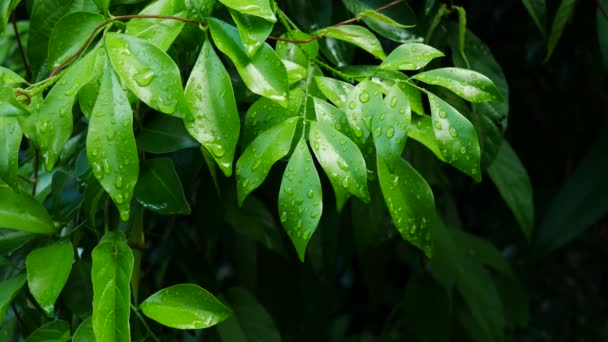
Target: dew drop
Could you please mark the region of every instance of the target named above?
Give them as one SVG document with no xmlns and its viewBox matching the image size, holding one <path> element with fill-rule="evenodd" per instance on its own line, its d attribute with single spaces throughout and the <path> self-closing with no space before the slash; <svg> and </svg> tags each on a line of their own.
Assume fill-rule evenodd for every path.
<svg viewBox="0 0 608 342">
<path fill-rule="evenodd" d="M 451 127 L 450 126 L 449 131 L 451 135 L 451 136 L 456 137 L 458 136 L 458 134 L 454 127 Z"/>
<path fill-rule="evenodd" d="M 48 122 L 45 121 L 40 124 L 39 129 L 41 133 L 45 133 L 47 131 L 48 127 Z"/>
<path fill-rule="evenodd" d="M 442 128 L 442 126 L 440 122 L 438 121 L 434 121 L 434 124 L 435 128 L 441 130 Z"/>
<path fill-rule="evenodd" d="M 466 154 L 467 152 L 466 146 L 465 148 L 464 146 L 460 148 L 460 152 L 463 154 Z"/>
<path fill-rule="evenodd" d="M 356 137 L 361 138 L 363 136 L 363 132 L 361 128 L 357 127 L 353 127 L 353 130 Z"/>
<path fill-rule="evenodd" d="M 243 189 L 244 188 L 247 188 L 249 184 L 249 179 L 244 179 L 241 184 L 242 184 Z"/>
<path fill-rule="evenodd" d="M 285 223 L 287 220 L 287 212 L 283 211 L 280 217 L 281 222 Z"/>
<path fill-rule="evenodd" d="M 383 131 L 379 128 L 376 128 L 373 133 L 375 137 L 377 137 L 381 136 L 382 132 Z"/>
<path fill-rule="evenodd" d="M 346 172 L 350 170 L 348 164 L 342 159 L 338 159 L 337 161 L 338 167 L 342 170 Z"/>
<path fill-rule="evenodd" d="M 287 194 L 292 195 L 294 194 L 294 192 L 292 188 L 290 187 L 285 187 L 284 190 Z"/>
<path fill-rule="evenodd" d="M 439 114 L 440 117 L 443 118 L 447 118 L 447 115 L 445 111 L 440 111 Z"/>
<path fill-rule="evenodd" d="M 314 191 L 312 190 L 308 190 L 307 195 L 307 196 L 309 199 L 313 199 L 314 195 Z"/>
<path fill-rule="evenodd" d="M 391 97 L 390 102 L 389 104 L 391 108 L 395 108 L 396 106 L 397 101 L 397 97 L 396 96 L 392 96 L 394 97 Z"/>
<path fill-rule="evenodd" d="M 111 173 L 111 169 L 109 163 L 107 159 L 104 159 L 103 162 L 103 169 L 106 174 L 110 174 Z"/>
<path fill-rule="evenodd" d="M 392 127 L 388 127 L 387 130 L 386 135 L 387 133 L 387 137 L 391 138 L 393 137 L 395 133 L 395 129 L 391 126 Z"/>
<path fill-rule="evenodd" d="M 365 103 L 369 101 L 369 95 L 367 91 L 362 91 L 359 95 L 359 100 L 363 103 Z"/>
<path fill-rule="evenodd" d="M 123 184 L 123 178 L 122 176 L 118 176 L 115 181 L 115 186 L 118 188 L 122 188 Z"/>
<path fill-rule="evenodd" d="M 348 188 L 350 184 L 350 179 L 347 175 L 342 181 L 342 185 L 344 188 Z"/>
<path fill-rule="evenodd" d="M 144 87 L 148 86 L 156 75 L 155 74 L 153 70 L 149 68 L 144 68 L 139 72 L 134 75 L 134 79 L 136 82 L 140 87 Z"/>
<path fill-rule="evenodd" d="M 121 204 L 124 202 L 124 199 L 122 194 L 117 194 L 115 197 L 116 203 Z"/>
</svg>

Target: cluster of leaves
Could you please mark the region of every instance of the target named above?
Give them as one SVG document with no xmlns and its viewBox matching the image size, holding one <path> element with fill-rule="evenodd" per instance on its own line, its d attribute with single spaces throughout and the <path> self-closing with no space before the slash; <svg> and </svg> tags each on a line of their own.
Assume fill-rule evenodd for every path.
<svg viewBox="0 0 608 342">
<path fill-rule="evenodd" d="M 485 45 L 467 29 L 464 8 L 426 1 L 425 14 L 430 18 L 425 42 L 451 49 L 453 66 L 443 66 L 444 52 L 422 42 L 423 39 L 364 1 L 343 1 L 355 18 L 304 33 L 276 4 L 267 0 L 159 0 L 142 5 L 139 1 L 33 1 L 27 37 L 28 72 L 36 82 L 23 78 L 18 69 L 0 68 L 0 131 L 4 140 L 0 152 L 0 226 L 3 230 L 3 262 L 8 266 L 0 283 L 0 316 L 4 317 L 13 301 L 25 309 L 27 302 L 55 319 L 43 325 L 27 339 L 54 338 L 68 340 L 71 326 L 53 308 L 78 266 L 92 280 L 92 309 L 72 312 L 82 321 L 73 338 L 75 340 L 130 340 L 130 313 L 133 311 L 146 329 L 142 337 L 154 336 L 140 313 L 170 328 L 189 329 L 208 328 L 230 317 L 232 311 L 198 284 L 171 285 L 138 302 L 143 248 L 146 247 L 144 214 L 185 215 L 192 212 L 172 153 L 199 146 L 213 183 L 225 201 L 235 201 L 240 207 L 256 199 L 249 198 L 264 182 L 277 162 L 287 162 L 278 187 L 278 216 L 301 261 L 326 209 L 322 181 L 329 180 L 339 213 L 352 196 L 371 205 L 384 203 L 400 236 L 432 258 L 433 274 L 450 296 L 441 299 L 450 305 L 452 289 L 456 289 L 470 308 L 458 316 L 463 326 L 476 340 L 500 340 L 506 326 L 502 300 L 485 265 L 495 270 L 510 283 L 517 283 L 504 258 L 487 243 L 453 229 L 446 229 L 438 216 L 433 191 L 424 176 L 442 161 L 478 181 L 486 170 L 512 209 L 528 238 L 532 224 L 529 183 L 524 169 L 502 135 L 508 109 L 508 88 L 500 68 Z M 255 307 L 266 320 L 266 313 L 249 293 L 238 288 L 228 293 L 238 317 L 240 307 Z M 374 64 L 349 64 L 334 46 L 356 47 L 368 52 Z M 422 172 L 406 156 L 406 143 L 433 162 Z M 232 319 L 219 326 L 220 335 L 230 341 L 237 330 Z M 231 178 L 235 161 L 236 196 L 231 195 L 218 171 Z M 2 1 L 2 19 L 5 22 L 20 1 Z M 377 34 L 399 44 L 387 55 Z M 422 272 L 410 293 L 425 290 Z M 31 296 L 16 300 L 26 282 Z M 512 325 L 524 324 L 520 315 L 506 318 Z M 455 12 L 459 22 L 439 24 Z M 477 282 L 490 285 L 478 293 Z M 389 5 L 410 8 L 399 0 Z M 472 258 L 467 251 L 477 251 L 482 257 Z M 369 28 L 354 23 L 361 19 Z"/>
</svg>

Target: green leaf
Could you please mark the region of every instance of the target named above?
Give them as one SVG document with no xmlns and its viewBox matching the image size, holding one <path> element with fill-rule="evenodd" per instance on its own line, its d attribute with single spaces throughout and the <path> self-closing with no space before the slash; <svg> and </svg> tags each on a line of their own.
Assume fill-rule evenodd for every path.
<svg viewBox="0 0 608 342">
<path fill-rule="evenodd" d="M 412 111 L 420 115 L 424 115 L 425 113 L 424 108 L 422 103 L 421 94 L 420 90 L 412 85 L 404 82 L 398 82 L 398 84 L 404 94 L 408 100 Z"/>
<path fill-rule="evenodd" d="M 307 69 L 299 64 L 292 62 L 288 60 L 281 60 L 285 67 L 287 72 L 288 80 L 289 85 L 291 85 L 306 78 L 307 74 Z"/>
<path fill-rule="evenodd" d="M 230 10 L 230 14 L 237 26 L 241 40 L 242 40 L 246 52 L 249 57 L 253 57 L 271 33 L 275 23 L 256 16 L 248 15 L 235 10 Z"/>
<path fill-rule="evenodd" d="M 546 24 L 546 7 L 545 0 L 522 0 L 522 2 L 526 8 L 527 11 L 530 16 L 541 33 L 544 35 L 547 33 L 545 28 Z"/>
<path fill-rule="evenodd" d="M 343 134 L 352 139 L 353 135 L 352 131 L 348 123 L 345 111 L 327 102 L 313 96 L 314 108 L 315 112 L 318 123 L 322 125 L 333 127 L 338 131 Z"/>
<path fill-rule="evenodd" d="M 74 333 L 72 340 L 74 342 L 87 342 L 94 341 L 95 337 L 92 324 L 92 318 L 88 318 L 82 322 L 78 327 Z"/>
<path fill-rule="evenodd" d="M 337 207 L 339 212 L 349 197 L 348 193 L 353 194 L 365 202 L 369 201 L 369 195 L 367 187 L 367 170 L 364 158 L 356 144 L 346 136 L 331 127 L 312 121 L 310 125 L 309 139 L 315 156 L 327 175 L 333 187 L 336 197 Z"/>
<path fill-rule="evenodd" d="M 0 33 L 2 33 L 7 25 L 10 16 L 14 9 L 19 5 L 20 1 L 21 0 L 3 0 L 0 4 Z"/>
<path fill-rule="evenodd" d="M 415 25 L 404 25 L 397 22 L 391 18 L 375 10 L 371 9 L 366 9 L 356 16 L 364 16 L 365 18 L 372 19 L 376 22 L 384 24 L 398 28 L 408 28 L 415 27 Z"/>
<path fill-rule="evenodd" d="M 319 32 L 325 36 L 344 41 L 354 45 L 368 52 L 377 58 L 383 60 L 386 56 L 381 45 L 376 36 L 367 29 L 361 26 L 355 25 L 343 25 L 335 27 L 329 27 Z"/>
<path fill-rule="evenodd" d="M 121 219 L 124 221 L 128 220 L 131 200 L 139 172 L 139 161 L 133 131 L 133 114 L 125 91 L 108 63 L 106 63 L 99 94 L 90 118 L 86 144 L 87 158 L 97 179 L 115 203 L 120 212 Z"/>
<path fill-rule="evenodd" d="M 405 160 L 399 159 L 394 163 L 393 168 L 389 168 L 386 162 L 378 155 L 377 162 L 378 177 L 382 193 L 395 226 L 403 238 L 422 250 L 429 258 L 433 255 L 432 234 L 431 229 L 435 216 L 435 203 L 431 188 L 421 175 Z"/>
<path fill-rule="evenodd" d="M 46 169 L 49 171 L 53 168 L 64 145 L 71 136 L 73 125 L 72 108 L 78 93 L 82 87 L 96 78 L 100 75 L 103 68 L 103 58 L 100 58 L 101 48 L 87 54 L 87 55 L 70 67 L 60 80 L 54 86 L 46 97 L 37 116 L 36 136 L 40 147 L 45 164 Z"/>
<path fill-rule="evenodd" d="M 5 228 L 39 234 L 53 234 L 55 230 L 53 223 L 45 207 L 43 206 L 30 195 L 13 191 L 10 187 L 0 184 L 0 228 Z"/>
<path fill-rule="evenodd" d="M 70 340 L 70 328 L 69 323 L 63 320 L 56 320 L 45 324 L 40 327 L 36 330 L 29 336 L 25 340 L 25 342 L 44 342 L 48 341 L 61 342 L 66 342 Z"/>
<path fill-rule="evenodd" d="M 273 10 L 269 0 L 220 0 L 221 3 L 228 7 L 244 14 L 246 14 L 259 17 L 272 22 L 276 22 L 276 17 Z"/>
<path fill-rule="evenodd" d="M 5 86 L 10 86 L 19 84 L 26 83 L 25 79 L 24 79 L 18 74 L 11 70 L 7 68 L 3 67 L 0 66 L 0 85 Z"/>
<path fill-rule="evenodd" d="M 304 68 L 308 68 L 308 62 L 315 59 L 318 55 L 319 51 L 319 46 L 317 40 L 313 40 L 307 43 L 295 43 L 282 41 L 278 41 L 275 48 L 276 52 L 280 59 L 290 61 L 298 64 Z M 299 40 L 306 40 L 311 39 L 311 36 L 303 32 L 295 31 L 285 33 L 281 36 L 282 38 Z"/>
<path fill-rule="evenodd" d="M 142 164 L 140 176 L 134 191 L 135 198 L 146 208 L 152 211 L 162 214 L 190 214 L 190 207 L 185 197 L 180 179 L 174 167 L 172 160 L 168 158 L 146 159 Z"/>
<path fill-rule="evenodd" d="M 289 161 L 281 182 L 278 205 L 280 215 L 280 219 L 297 251 L 299 258 L 303 262 L 305 257 L 306 247 L 317 227 L 322 213 L 322 192 L 320 180 L 310 153 L 303 136 L 296 146 Z"/>
<path fill-rule="evenodd" d="M 215 52 L 208 39 L 204 44 L 196 63 L 193 68 L 185 90 L 186 101 L 194 117 L 194 121 L 186 121 L 186 127 L 192 136 L 202 144 L 211 154 L 221 169 L 227 177 L 231 176 L 235 151 L 239 136 L 240 120 L 230 77 L 223 64 Z"/>
<path fill-rule="evenodd" d="M 239 159 L 236 166 L 237 188 L 237 198 L 240 207 L 245 198 L 264 181 L 274 163 L 288 154 L 290 150 L 291 144 L 299 118 L 290 118 L 265 131 L 255 138 L 251 144 L 249 144 Z"/>
<path fill-rule="evenodd" d="M 384 105 L 385 111 L 381 114 L 373 118 L 372 125 L 372 133 L 377 153 L 388 165 L 390 169 L 393 169 L 393 165 L 400 159 L 406 143 L 407 133 L 408 126 L 411 120 L 411 111 L 408 100 L 398 85 L 394 85 L 384 99 Z"/>
<path fill-rule="evenodd" d="M 608 18 L 602 12 L 601 8 L 608 9 L 608 0 L 601 0 L 600 3 L 601 9 L 599 6 L 596 12 L 596 30 L 597 32 L 600 51 L 601 52 L 603 65 L 605 70 L 608 70 Z"/>
<path fill-rule="evenodd" d="M 0 89 L 0 118 L 18 116 L 27 116 L 31 114 L 17 99 L 15 95 L 15 90 L 9 87 L 5 87 L 0 83 L 1 88 Z"/>
<path fill-rule="evenodd" d="M 110 3 L 110 0 L 93 0 L 95 4 L 101 13 L 105 16 L 109 15 L 108 14 L 109 7 Z"/>
<path fill-rule="evenodd" d="M 391 52 L 381 64 L 380 69 L 397 70 L 417 70 L 423 68 L 432 60 L 436 58 L 445 56 L 442 52 L 430 46 L 419 43 L 407 43 L 399 46 Z"/>
<path fill-rule="evenodd" d="M 4 141 L 0 145 L 0 179 L 2 179 L 9 184 L 15 185 L 17 175 L 18 167 L 19 151 L 22 138 L 22 133 L 20 125 L 16 118 L 8 117 L 0 117 L 0 136 L 2 136 Z"/>
<path fill-rule="evenodd" d="M 180 117 L 188 120 L 193 116 L 186 107 L 179 69 L 173 60 L 157 46 L 147 41 L 128 35 L 111 32 L 105 34 L 105 47 L 113 67 L 129 90 L 133 92 L 137 97 L 151 108 L 163 113 Z"/>
<path fill-rule="evenodd" d="M 89 36 L 99 25 L 105 21 L 104 17 L 98 13 L 78 11 L 66 15 L 59 20 L 53 29 L 49 38 L 48 57 L 48 66 L 49 70 L 53 70 L 64 62 L 81 48 Z"/>
<path fill-rule="evenodd" d="M 197 15 L 200 19 L 210 16 L 216 4 L 216 0 L 186 0 L 185 2 L 186 6 L 190 11 L 193 15 Z"/>
<path fill-rule="evenodd" d="M 17 249 L 21 247 L 31 239 L 35 238 L 35 235 L 20 231 L 16 231 L 7 229 L 0 229 L 0 255 L 8 255 Z"/>
<path fill-rule="evenodd" d="M 411 123 L 408 127 L 408 131 L 407 132 L 408 136 L 424 145 L 436 155 L 441 161 L 446 161 L 441 152 L 436 137 L 435 139 L 434 130 L 431 117 L 425 115 L 420 116 L 416 116 L 412 117 Z"/>
<path fill-rule="evenodd" d="M 201 145 L 192 138 L 186 129 L 183 120 L 170 116 L 163 115 L 155 118 L 144 126 L 136 138 L 137 146 L 144 151 L 149 153 L 160 154 L 169 153 L 184 149 L 197 147 Z"/>
<path fill-rule="evenodd" d="M 437 85 L 444 87 L 452 91 L 461 97 L 471 102 L 503 101 L 503 98 L 493 82 L 487 77 L 475 71 L 459 68 L 449 67 L 436 69 L 416 74 L 412 78 L 428 84 Z"/>
<path fill-rule="evenodd" d="M 314 79 L 320 91 L 334 104 L 338 107 L 345 109 L 348 95 L 352 92 L 354 88 L 351 84 L 328 77 L 319 76 L 315 76 Z"/>
<path fill-rule="evenodd" d="M 345 109 L 347 119 L 358 141 L 363 143 L 368 137 L 372 127 L 372 118 L 381 115 L 385 110 L 380 88 L 374 83 L 368 80 L 365 80 L 357 85 L 347 96 L 347 106 Z"/>
<path fill-rule="evenodd" d="M 166 326 L 178 329 L 201 329 L 210 327 L 223 321 L 232 315 L 232 311 L 206 290 L 194 284 L 179 284 L 163 289 L 148 297 L 145 301 L 141 303 L 140 308 L 146 316 Z"/>
<path fill-rule="evenodd" d="M 3 321 L 7 313 L 9 307 L 13 300 L 25 283 L 26 279 L 26 274 L 22 274 L 11 278 L 0 281 L 0 320 Z"/>
<path fill-rule="evenodd" d="M 166 51 L 171 45 L 180 33 L 185 23 L 183 21 L 167 19 L 135 18 L 128 22 L 126 28 L 128 34 L 147 41 L 159 47 L 162 51 Z M 185 17 L 184 2 L 176 0 L 160 0 L 151 3 L 138 13 L 141 15 L 155 15 L 170 16 Z"/>
<path fill-rule="evenodd" d="M 501 195 L 515 216 L 522 230 L 528 239 L 531 239 L 534 222 L 534 206 L 532 192 L 532 188 L 529 177 L 521 161 L 508 143 L 504 141 L 493 163 L 488 169 L 488 174 L 497 187 Z"/>
<path fill-rule="evenodd" d="M 228 56 L 235 65 L 238 72 L 245 84 L 252 92 L 271 99 L 279 103 L 284 107 L 287 107 L 287 97 L 288 85 L 287 74 L 284 66 L 272 48 L 266 43 L 262 44 L 253 56 L 249 58 L 239 36 L 237 28 L 222 21 L 214 18 L 208 18 L 208 24 L 214 41 L 218 49 Z"/>
<path fill-rule="evenodd" d="M 271 316 L 249 291 L 243 288 L 230 288 L 227 293 L 227 297 L 230 304 L 234 311 L 234 315 L 217 326 L 219 334 L 223 341 L 228 342 L 281 342 L 281 336 Z"/>
<path fill-rule="evenodd" d="M 429 92 L 428 94 L 429 102 L 431 109 L 434 133 L 441 153 L 447 162 L 448 162 L 458 169 L 467 174 L 477 181 L 481 181 L 480 162 L 480 149 L 477 134 L 475 129 L 471 122 L 445 101 Z"/>
<path fill-rule="evenodd" d="M 561 37 L 563 31 L 568 22 L 573 14 L 576 3 L 576 0 L 562 0 L 557 11 L 551 27 L 551 30 L 548 37 L 547 42 L 547 53 L 544 60 L 545 64 L 549 60 Z"/>
<path fill-rule="evenodd" d="M 74 258 L 73 245 L 69 242 L 57 243 L 33 250 L 28 254 L 26 262 L 27 272 L 27 280 L 30 291 L 40 306 L 50 318 L 52 316 L 55 302 L 59 296 L 69 276 Z"/>
<path fill-rule="evenodd" d="M 107 232 L 99 243 L 92 251 L 92 263 L 93 303 L 92 323 L 97 342 L 113 341 L 130 341 L 130 328 L 129 324 L 130 306 L 130 291 L 129 287 L 134 260 L 132 252 L 121 233 Z"/>
<path fill-rule="evenodd" d="M 422 38 L 418 37 L 414 31 L 409 29 L 409 27 L 415 26 L 417 21 L 417 17 L 415 13 L 408 3 L 401 3 L 397 6 L 387 8 L 380 13 L 375 11 L 375 8 L 382 6 L 386 2 L 374 0 L 373 1 L 347 0 L 342 0 L 344 4 L 353 15 L 364 14 L 368 16 L 363 18 L 363 22 L 374 31 L 383 36 L 394 41 L 402 43 L 417 41 L 422 41 Z M 405 26 L 398 24 L 398 22 L 405 22 L 410 25 Z"/>
</svg>

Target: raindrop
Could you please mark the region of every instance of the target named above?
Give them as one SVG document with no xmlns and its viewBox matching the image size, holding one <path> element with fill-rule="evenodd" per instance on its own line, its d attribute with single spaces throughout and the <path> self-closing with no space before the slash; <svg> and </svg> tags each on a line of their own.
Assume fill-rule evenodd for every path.
<svg viewBox="0 0 608 342">
<path fill-rule="evenodd" d="M 118 176 L 115 181 L 115 186 L 118 188 L 122 188 L 123 184 L 123 178 L 122 176 Z"/>
<path fill-rule="evenodd" d="M 362 91 L 359 95 L 359 100 L 363 103 L 365 103 L 369 101 L 369 95 L 367 91 Z"/>
<path fill-rule="evenodd" d="M 355 109 L 357 105 L 356 104 L 355 102 L 350 102 L 349 104 L 349 108 L 351 109 Z"/>
<path fill-rule="evenodd" d="M 313 199 L 314 195 L 314 191 L 311 189 L 312 190 L 308 190 L 307 195 L 307 196 L 309 199 Z"/>
<path fill-rule="evenodd" d="M 396 106 L 397 101 L 397 97 L 396 96 L 392 96 L 394 97 L 391 97 L 390 102 L 389 104 L 391 108 L 395 108 Z"/>
<path fill-rule="evenodd" d="M 449 129 L 451 136 L 456 137 L 458 136 L 458 134 L 454 127 L 450 127 Z"/>
<path fill-rule="evenodd" d="M 116 203 L 121 204 L 124 202 L 124 199 L 122 194 L 117 194 L 115 197 Z"/>
<path fill-rule="evenodd" d="M 337 163 L 339 168 L 344 171 L 346 172 L 349 171 L 349 167 L 347 163 L 342 159 L 338 159 Z"/>
<path fill-rule="evenodd" d="M 381 136 L 382 132 L 383 131 L 379 128 L 377 128 L 373 131 L 375 132 L 373 133 L 375 137 L 377 137 Z"/>
<path fill-rule="evenodd" d="M 466 146 L 465 148 L 464 146 L 460 148 L 460 152 L 463 154 L 465 154 L 467 151 Z"/>
<path fill-rule="evenodd" d="M 153 70 L 149 68 L 144 68 L 139 72 L 134 75 L 134 79 L 136 82 L 140 87 L 144 87 L 148 86 L 156 75 L 155 74 Z"/>
<path fill-rule="evenodd" d="M 442 126 L 440 122 L 438 121 L 434 121 L 434 125 L 436 129 L 441 130 L 442 128 Z"/>
<path fill-rule="evenodd" d="M 47 130 L 48 126 L 48 122 L 45 121 L 40 124 L 39 129 L 41 133 L 45 133 Z"/>
<path fill-rule="evenodd" d="M 287 194 L 292 195 L 294 194 L 294 192 L 292 188 L 290 187 L 285 187 L 284 190 Z"/>
<path fill-rule="evenodd" d="M 280 217 L 281 222 L 285 223 L 287 220 L 287 212 L 283 211 Z"/>
<path fill-rule="evenodd" d="M 363 132 L 361 128 L 357 127 L 353 127 L 353 130 L 356 137 L 361 138 L 363 136 Z"/>
<path fill-rule="evenodd" d="M 243 189 L 244 188 L 247 188 L 249 184 L 249 179 L 244 179 L 241 184 L 242 184 Z"/>
<path fill-rule="evenodd" d="M 392 127 L 388 127 L 387 130 L 386 135 L 387 133 L 387 137 L 391 138 L 393 137 L 395 133 L 395 129 L 391 126 Z"/>
<path fill-rule="evenodd" d="M 347 175 L 343 180 L 342 182 L 342 186 L 345 188 L 348 188 L 350 184 L 350 179 Z"/>
<path fill-rule="evenodd" d="M 106 174 L 110 174 L 111 170 L 108 160 L 104 159 L 103 162 L 103 167 L 104 171 Z"/>
<path fill-rule="evenodd" d="M 441 118 L 446 118 L 447 116 L 446 112 L 445 111 L 441 111 L 440 110 L 439 115 Z"/>
</svg>

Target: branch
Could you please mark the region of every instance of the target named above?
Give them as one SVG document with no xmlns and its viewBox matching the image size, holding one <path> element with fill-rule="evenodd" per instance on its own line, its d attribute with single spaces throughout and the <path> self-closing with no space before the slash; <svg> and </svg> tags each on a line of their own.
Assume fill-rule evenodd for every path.
<svg viewBox="0 0 608 342">
<path fill-rule="evenodd" d="M 31 71 L 25 52 L 21 39 L 20 33 L 19 33 L 17 25 L 17 21 L 14 13 L 12 13 L 11 16 L 11 20 L 13 28 L 15 33 L 15 37 L 17 42 L 19 51 L 23 62 L 26 74 L 26 79 L 28 82 L 31 81 L 31 75 L 32 77 Z"/>
</svg>

